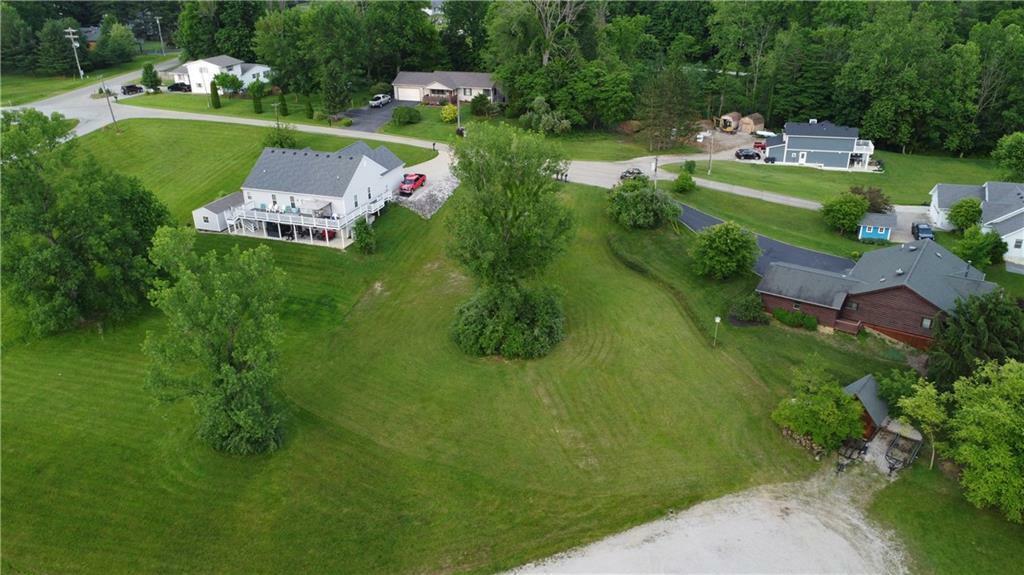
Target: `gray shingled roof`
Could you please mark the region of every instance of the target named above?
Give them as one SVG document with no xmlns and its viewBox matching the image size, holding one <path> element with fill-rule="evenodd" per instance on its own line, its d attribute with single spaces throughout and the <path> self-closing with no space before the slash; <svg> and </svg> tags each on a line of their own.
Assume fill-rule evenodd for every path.
<svg viewBox="0 0 1024 575">
<path fill-rule="evenodd" d="M 904 285 L 940 309 L 951 311 L 957 299 L 987 293 L 996 289 L 996 284 L 984 280 L 985 274 L 968 264 L 940 245 L 930 240 L 919 240 L 908 243 L 865 253 L 851 271 L 849 275 L 861 281 L 850 293 L 864 293 Z"/>
<path fill-rule="evenodd" d="M 425 86 L 435 82 L 442 84 L 451 89 L 466 88 L 490 88 L 495 84 L 490 73 L 447 71 L 421 72 L 406 71 L 400 71 L 391 84 L 396 85 L 402 85 Z"/>
<path fill-rule="evenodd" d="M 897 225 L 897 217 L 895 213 L 872 213 L 868 212 L 862 219 L 859 224 L 861 226 L 871 226 L 893 228 Z"/>
<path fill-rule="evenodd" d="M 243 61 L 227 55 L 220 55 L 206 58 L 201 58 L 199 59 L 219 67 L 225 67 L 243 63 Z"/>
<path fill-rule="evenodd" d="M 1000 236 L 1005 236 L 1020 230 L 1024 228 L 1024 213 L 1021 213 L 1002 221 L 988 224 L 988 226 L 995 230 Z"/>
<path fill-rule="evenodd" d="M 984 200 L 984 190 L 982 186 L 978 185 L 940 184 L 935 185 L 932 191 L 937 196 L 937 204 L 940 209 L 948 209 L 958 201 L 964 198 L 975 198 L 979 200 Z"/>
<path fill-rule="evenodd" d="M 784 141 L 783 135 L 777 133 L 777 135 L 770 137 L 766 139 L 766 147 L 773 147 L 779 145 L 783 145 Z"/>
<path fill-rule="evenodd" d="M 808 136 L 831 137 L 858 138 L 859 134 L 859 129 L 845 126 L 839 126 L 827 121 L 820 121 L 814 124 L 810 123 L 787 122 L 784 126 L 784 132 L 791 136 Z"/>
<path fill-rule="evenodd" d="M 222 213 L 235 206 L 241 206 L 244 202 L 243 192 L 238 191 L 217 199 L 203 206 L 202 207 L 214 213 Z"/>
<path fill-rule="evenodd" d="M 249 188 L 291 193 L 314 194 L 342 198 L 352 178 L 364 157 L 382 166 L 384 172 L 402 166 L 403 162 L 384 146 L 372 149 L 364 142 L 358 141 L 334 153 L 319 152 L 308 148 L 301 150 L 278 148 L 265 148 L 243 184 L 242 188 Z"/>
<path fill-rule="evenodd" d="M 871 418 L 876 427 L 881 427 L 886 423 L 889 417 L 887 404 L 878 394 L 878 382 L 870 373 L 860 379 L 844 387 L 843 390 L 846 394 L 857 398 L 861 403 Z"/>
<path fill-rule="evenodd" d="M 841 309 L 847 294 L 861 282 L 847 275 L 830 272 L 783 262 L 772 262 L 755 291 L 834 309 Z"/>
</svg>

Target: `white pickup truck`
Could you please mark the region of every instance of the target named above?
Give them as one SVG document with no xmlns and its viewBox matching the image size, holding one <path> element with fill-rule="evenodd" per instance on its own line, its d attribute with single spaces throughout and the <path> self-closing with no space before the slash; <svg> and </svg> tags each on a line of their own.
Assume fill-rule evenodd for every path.
<svg viewBox="0 0 1024 575">
<path fill-rule="evenodd" d="M 372 108 L 382 107 L 391 102 L 393 100 L 389 94 L 377 94 L 372 97 L 369 102 L 369 106 Z"/>
</svg>

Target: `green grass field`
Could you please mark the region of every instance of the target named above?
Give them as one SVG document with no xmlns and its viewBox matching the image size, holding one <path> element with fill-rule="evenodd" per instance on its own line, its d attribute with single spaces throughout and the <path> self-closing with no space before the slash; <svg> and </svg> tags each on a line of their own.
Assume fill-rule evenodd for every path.
<svg viewBox="0 0 1024 575">
<path fill-rule="evenodd" d="M 6 74 L 0 75 L 0 101 L 5 106 L 15 106 L 46 98 L 99 82 L 102 76 L 107 78 L 136 70 L 141 73 L 141 68 L 147 63 L 158 63 L 173 58 L 173 55 L 164 56 L 151 54 L 138 56 L 131 62 L 107 68 L 91 71 L 83 80 L 76 77 L 43 77 L 30 75 L 12 74 Z"/>
<path fill-rule="evenodd" d="M 221 108 L 215 109 L 210 107 L 209 95 L 160 92 L 156 94 L 146 94 L 130 98 L 122 99 L 119 103 L 141 107 L 173 110 L 177 111 L 273 121 L 277 118 L 272 104 L 277 103 L 277 97 L 264 97 L 263 102 L 263 114 L 254 113 L 252 100 L 238 97 L 221 96 Z M 287 100 L 290 114 L 280 118 L 284 122 L 294 124 L 303 124 L 328 126 L 328 121 L 322 120 L 306 119 L 303 101 L 296 95 L 288 95 Z"/>
<path fill-rule="evenodd" d="M 854 173 L 820 170 L 812 168 L 726 161 L 715 162 L 710 176 L 703 170 L 698 170 L 697 177 L 818 201 L 827 199 L 856 185 L 880 187 L 896 204 L 926 205 L 930 200 L 928 193 L 936 183 L 975 184 L 999 178 L 997 166 L 991 159 L 965 159 L 917 154 L 909 155 L 880 151 L 874 155 L 884 162 L 886 171 L 882 173 Z M 680 164 L 664 166 L 667 170 L 679 172 Z"/>
<path fill-rule="evenodd" d="M 117 135 L 111 127 L 104 128 L 102 137 L 84 139 L 82 144 L 103 163 L 119 171 L 138 176 L 149 189 L 158 191 L 176 219 L 183 222 L 191 221 L 190 214 L 192 210 L 215 198 L 237 191 L 263 148 L 262 140 L 268 128 L 232 124 L 173 120 L 137 119 L 119 123 L 123 132 Z M 296 132 L 299 146 L 333 152 L 356 140 L 327 135 Z M 400 144 L 384 143 L 410 166 L 437 156 L 433 150 Z M 367 139 L 367 143 L 376 148 L 382 143 Z"/>
<path fill-rule="evenodd" d="M 702 290 L 684 302 L 674 290 L 623 265 L 622 255 L 634 247 L 669 264 L 684 251 L 686 237 L 663 232 L 665 244 L 649 242 L 651 235 L 618 233 L 606 219 L 604 190 L 570 185 L 565 198 L 579 220 L 577 239 L 547 277 L 564 292 L 569 336 L 549 357 L 529 363 L 465 357 L 447 337 L 455 306 L 469 295 L 472 283 L 444 257 L 445 210 L 431 222 L 395 207 L 380 220 L 380 254 L 370 257 L 298 244 L 202 235 L 201 249 L 269 244 L 287 275 L 281 397 L 289 412 L 286 447 L 269 457 L 224 457 L 197 443 L 192 433 L 195 418 L 187 405 L 158 406 L 142 386 L 144 333 L 162 326 L 154 313 L 127 324 L 5 345 L 3 356 L 4 566 L 15 572 L 241 571 L 482 572 L 503 569 L 603 536 L 678 508 L 754 484 L 800 478 L 816 467 L 805 454 L 784 442 L 767 415 L 788 387 L 788 369 L 815 347 L 846 378 L 877 362 L 867 351 L 855 367 L 843 359 L 860 345 L 849 337 L 849 351 L 816 335 L 781 331 L 769 350 L 758 333 L 723 328 L 717 350 L 710 347 L 708 314 L 724 303 L 722 290 Z M 224 125 L 128 120 L 122 136 L 103 130 L 82 139 L 101 161 L 142 179 L 183 219 L 193 204 L 226 192 L 227 174 L 245 175 L 258 147 L 242 154 Z M 170 154 L 195 145 L 202 155 Z M 746 292 L 749 278 L 728 287 Z"/>
<path fill-rule="evenodd" d="M 561 136 L 549 136 L 550 140 L 558 144 L 569 158 L 575 160 L 618 161 L 631 159 L 637 157 L 652 155 L 643 142 L 634 137 L 603 131 L 580 131 Z M 389 123 L 382 127 L 381 132 L 419 138 L 433 141 L 451 143 L 456 140 L 455 125 L 442 122 L 440 118 L 440 106 L 419 106 L 423 119 L 419 123 L 401 126 L 396 126 Z M 498 119 L 485 120 L 471 115 L 468 106 L 462 106 L 462 122 L 471 133 L 473 126 L 482 122 L 499 122 L 504 120 Z M 700 151 L 687 145 L 671 149 L 659 152 L 661 154 L 678 154 Z"/>
<path fill-rule="evenodd" d="M 870 510 L 872 517 L 900 534 L 914 560 L 914 571 L 921 573 L 935 573 L 1008 574 L 1019 573 L 1024 562 L 1024 526 L 1011 524 L 994 511 L 977 509 L 964 499 L 956 482 L 945 476 L 937 469 L 929 471 L 924 457 L 911 471 L 902 473 L 901 478 L 876 495 Z"/>
</svg>

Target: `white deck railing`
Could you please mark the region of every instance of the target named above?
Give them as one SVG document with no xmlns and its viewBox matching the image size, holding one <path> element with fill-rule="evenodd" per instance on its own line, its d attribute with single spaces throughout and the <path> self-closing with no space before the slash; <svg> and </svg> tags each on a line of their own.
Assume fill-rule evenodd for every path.
<svg viewBox="0 0 1024 575">
<path fill-rule="evenodd" d="M 255 203 L 246 203 L 245 205 L 233 207 L 227 219 L 229 224 L 234 225 L 239 219 L 259 221 L 316 228 L 339 230 L 346 227 L 354 222 L 370 213 L 379 211 L 387 201 L 386 199 L 377 199 L 361 206 L 354 211 L 344 216 L 324 218 L 308 214 L 285 212 L 278 212 L 255 208 Z"/>
<path fill-rule="evenodd" d="M 873 153 L 874 149 L 873 142 L 870 140 L 857 140 L 855 144 L 854 151 L 856 153 L 864 153 L 869 154 Z"/>
</svg>

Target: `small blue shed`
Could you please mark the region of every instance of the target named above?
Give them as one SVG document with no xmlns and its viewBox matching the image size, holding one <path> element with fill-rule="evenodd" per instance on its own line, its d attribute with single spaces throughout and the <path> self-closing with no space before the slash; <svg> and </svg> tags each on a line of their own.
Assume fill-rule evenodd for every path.
<svg viewBox="0 0 1024 575">
<path fill-rule="evenodd" d="M 893 213 L 868 213 L 862 219 L 859 224 L 858 235 L 858 240 L 880 240 L 889 241 L 893 229 L 897 224 L 897 216 Z"/>
</svg>

